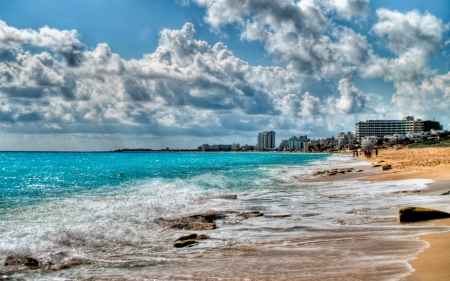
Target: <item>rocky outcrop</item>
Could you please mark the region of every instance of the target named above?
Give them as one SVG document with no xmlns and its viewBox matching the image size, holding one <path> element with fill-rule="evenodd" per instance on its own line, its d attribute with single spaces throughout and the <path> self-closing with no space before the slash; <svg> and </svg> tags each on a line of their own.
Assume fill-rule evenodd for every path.
<svg viewBox="0 0 450 281">
<path fill-rule="evenodd" d="M 339 174 L 343 174 L 352 172 L 355 170 L 352 168 L 344 168 L 342 169 L 334 168 L 330 170 L 318 171 L 316 172 L 312 175 L 317 176 L 326 175 L 331 176 Z"/>
<path fill-rule="evenodd" d="M 34 258 L 26 256 L 24 256 L 8 255 L 4 263 L 4 266 L 19 266 L 38 267 L 39 265 L 39 261 Z"/>
<path fill-rule="evenodd" d="M 211 211 L 202 214 L 198 214 L 176 218 L 168 218 L 170 219 L 163 218 L 159 218 L 155 220 L 156 223 L 164 227 L 175 229 L 194 230 L 209 230 L 217 228 L 214 221 L 218 219 L 222 219 L 228 216 L 225 212 L 217 211 Z"/>
<path fill-rule="evenodd" d="M 187 239 L 189 240 L 185 240 L 174 243 L 173 246 L 176 248 L 181 248 L 194 245 L 195 244 L 200 243 L 196 240 L 192 239 Z"/>
<path fill-rule="evenodd" d="M 437 219 L 444 218 L 448 218 L 450 217 L 450 213 L 445 212 L 434 209 L 429 208 L 415 207 L 407 207 L 399 210 L 399 221 L 402 222 L 413 222 L 420 221 Z"/>
</svg>

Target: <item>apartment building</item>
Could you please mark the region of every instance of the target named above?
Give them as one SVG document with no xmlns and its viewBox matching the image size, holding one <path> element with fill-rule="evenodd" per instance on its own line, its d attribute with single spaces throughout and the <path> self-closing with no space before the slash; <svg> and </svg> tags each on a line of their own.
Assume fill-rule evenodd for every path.
<svg viewBox="0 0 450 281">
<path fill-rule="evenodd" d="M 430 120 L 424 121 L 420 119 L 414 120 L 414 116 L 408 116 L 400 120 L 372 120 L 360 121 L 356 123 L 356 138 L 360 143 L 362 138 L 368 136 L 372 136 L 383 137 L 389 135 L 400 134 L 405 135 L 409 133 L 418 133 L 425 132 L 433 130 L 442 130 L 443 128 L 439 122 Z"/>
</svg>

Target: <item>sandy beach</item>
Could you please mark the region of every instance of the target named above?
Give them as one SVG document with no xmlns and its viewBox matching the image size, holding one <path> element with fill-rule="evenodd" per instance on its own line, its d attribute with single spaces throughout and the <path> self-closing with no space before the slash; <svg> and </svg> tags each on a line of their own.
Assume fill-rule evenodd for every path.
<svg viewBox="0 0 450 281">
<path fill-rule="evenodd" d="M 377 158 L 368 159 L 369 162 L 374 163 L 381 161 L 392 165 L 393 172 L 366 176 L 363 180 L 378 181 L 387 181 L 411 179 L 429 179 L 436 180 L 424 192 L 428 195 L 433 196 L 437 196 L 450 191 L 450 148 L 435 148 L 413 149 L 402 148 L 404 149 L 395 149 L 379 150 L 379 154 Z M 432 222 L 436 228 L 442 228 L 443 232 L 423 235 L 418 238 L 426 242 L 430 245 L 409 262 L 415 271 L 409 276 L 404 279 L 405 281 L 438 280 L 450 280 L 450 269 L 447 267 L 450 260 L 450 232 L 445 232 L 450 224 L 450 219 L 440 219 Z"/>
</svg>

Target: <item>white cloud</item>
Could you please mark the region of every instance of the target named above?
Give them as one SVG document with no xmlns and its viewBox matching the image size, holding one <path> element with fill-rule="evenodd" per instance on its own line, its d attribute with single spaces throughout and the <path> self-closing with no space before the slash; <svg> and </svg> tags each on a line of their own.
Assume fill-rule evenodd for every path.
<svg viewBox="0 0 450 281">
<path fill-rule="evenodd" d="M 363 77 L 383 77 L 388 81 L 415 81 L 433 74 L 433 71 L 429 68 L 428 63 L 429 59 L 441 48 L 443 33 L 448 30 L 448 25 L 443 24 L 441 20 L 427 13 L 422 14 L 417 11 L 412 11 L 405 14 L 396 11 L 392 11 L 385 9 L 380 9 L 376 12 L 379 22 L 372 27 L 374 32 L 381 40 L 397 57 L 395 58 L 382 58 L 371 51 L 369 63 L 360 70 Z"/>
<path fill-rule="evenodd" d="M 354 65 L 364 60 L 366 55 L 367 45 L 365 37 L 357 34 L 352 30 L 347 28 L 334 26 L 326 17 L 320 6 L 311 0 L 294 1 L 252 0 L 235 1 L 231 0 L 195 0 L 198 5 L 206 7 L 207 11 L 206 21 L 216 30 L 227 24 L 239 24 L 242 29 L 241 38 L 246 40 L 262 42 L 268 52 L 274 55 L 278 60 L 288 62 L 290 70 L 306 75 L 315 75 L 319 77 L 330 77 L 350 71 Z M 348 1 L 340 1 L 334 8 L 348 16 L 355 12 L 362 12 L 366 6 L 365 1 Z"/>
</svg>

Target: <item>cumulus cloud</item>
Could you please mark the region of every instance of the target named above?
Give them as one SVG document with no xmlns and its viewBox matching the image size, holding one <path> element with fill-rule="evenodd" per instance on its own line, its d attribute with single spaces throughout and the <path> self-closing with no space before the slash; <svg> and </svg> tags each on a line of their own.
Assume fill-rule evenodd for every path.
<svg viewBox="0 0 450 281">
<path fill-rule="evenodd" d="M 242 29 L 241 38 L 245 40 L 260 41 L 269 53 L 273 54 L 278 60 L 288 62 L 289 69 L 304 75 L 315 75 L 319 77 L 328 77 L 348 72 L 357 63 L 364 61 L 368 45 L 365 37 L 357 34 L 351 29 L 343 27 L 336 27 L 327 19 L 321 6 L 313 1 L 309 0 L 296 1 L 248 0 L 239 1 L 227 0 L 194 0 L 199 5 L 207 8 L 207 13 L 205 20 L 216 30 L 227 24 L 238 24 Z M 333 9 L 349 18 L 354 13 L 362 12 L 368 4 L 364 1 L 348 1 L 324 2 L 329 6 L 333 3 Z"/>
<path fill-rule="evenodd" d="M 364 68 L 361 71 L 363 77 L 383 77 L 388 81 L 415 81 L 423 78 L 433 73 L 428 64 L 428 60 L 441 48 L 443 33 L 448 30 L 448 25 L 443 24 L 441 20 L 428 13 L 421 14 L 419 11 L 411 11 L 405 14 L 395 11 L 384 9 L 379 9 L 376 13 L 379 21 L 373 26 L 373 31 L 381 40 L 397 57 L 393 58 L 383 58 L 372 52 L 370 55 L 370 63 Z"/>
<path fill-rule="evenodd" d="M 323 0 L 319 1 L 325 9 L 325 10 L 330 12 L 334 12 L 339 16 L 337 17 L 343 18 L 349 20 L 355 16 L 365 16 L 369 10 L 369 0 Z"/>
<path fill-rule="evenodd" d="M 392 99 L 392 100 L 399 110 L 405 115 L 411 115 L 422 116 L 422 118 L 429 117 L 427 118 L 447 116 L 450 109 L 450 72 L 442 75 L 437 75 L 429 79 L 425 79 L 419 84 L 408 82 L 399 82 L 395 84 L 396 90 L 397 90 Z"/>
</svg>

